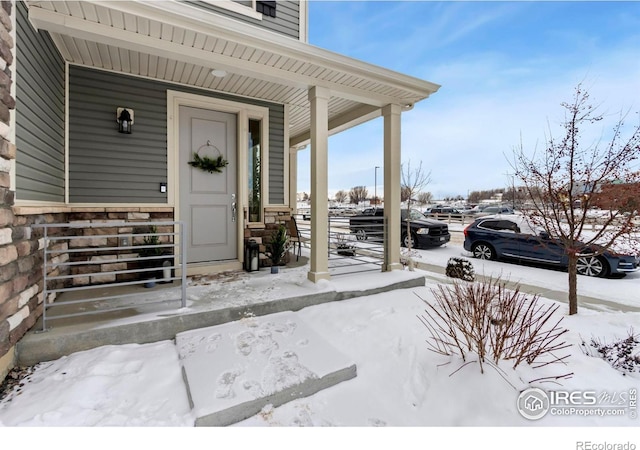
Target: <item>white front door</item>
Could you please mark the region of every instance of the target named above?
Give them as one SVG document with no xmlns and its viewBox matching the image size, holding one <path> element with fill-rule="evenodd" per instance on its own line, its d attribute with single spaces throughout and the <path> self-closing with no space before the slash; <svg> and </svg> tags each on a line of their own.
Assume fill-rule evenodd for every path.
<svg viewBox="0 0 640 450">
<path fill-rule="evenodd" d="M 236 115 L 222 112 L 183 106 L 179 107 L 179 141 L 180 219 L 185 222 L 187 233 L 186 251 L 188 263 L 228 261 L 237 259 L 237 224 L 238 216 L 235 206 L 237 202 Z M 201 157 L 217 158 L 221 155 L 229 164 L 219 172 L 209 173 L 188 164 L 194 160 L 194 152 Z"/>
</svg>

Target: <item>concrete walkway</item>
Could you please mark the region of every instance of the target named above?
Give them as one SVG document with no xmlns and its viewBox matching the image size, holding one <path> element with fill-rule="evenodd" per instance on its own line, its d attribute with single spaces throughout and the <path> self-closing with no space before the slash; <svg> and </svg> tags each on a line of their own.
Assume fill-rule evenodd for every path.
<svg viewBox="0 0 640 450">
<path fill-rule="evenodd" d="M 180 308 L 177 301 L 172 304 L 147 306 L 133 305 L 130 311 L 119 311 L 115 313 L 105 313 L 102 317 L 98 315 L 56 320 L 54 325 L 46 331 L 42 332 L 38 323 L 17 345 L 18 366 L 30 366 L 39 362 L 53 360 L 72 353 L 105 345 L 114 345 L 132 343 L 148 343 L 175 338 L 178 333 L 236 321 L 248 316 L 261 316 L 286 311 L 297 311 L 305 307 L 401 289 L 411 288 L 425 285 L 424 273 L 395 271 L 386 273 L 374 272 L 357 275 L 371 280 L 364 283 L 360 277 L 358 285 L 374 286 L 367 289 L 354 289 L 349 287 L 349 277 L 344 276 L 333 282 L 335 289 L 321 290 L 302 287 L 285 292 L 280 296 L 276 290 L 271 298 L 267 295 L 268 287 L 258 294 L 257 299 L 248 294 L 242 278 L 249 275 L 244 273 L 239 274 L 240 279 L 229 283 L 225 295 L 239 299 L 239 306 L 228 306 L 231 302 L 223 302 L 220 295 L 190 301 L 187 308 Z M 198 289 L 198 285 L 187 289 Z M 155 295 L 161 295 L 159 290 Z"/>
<path fill-rule="evenodd" d="M 579 294 L 578 297 L 579 306 L 599 311 L 607 311 L 614 310 L 622 312 L 640 312 L 640 307 L 621 304 L 617 302 L 613 302 L 602 299 Z M 536 295 L 568 304 L 568 295 L 566 291 L 560 291 L 549 289 L 536 285 L 529 285 L 521 282 L 517 282 L 506 281 L 506 286 L 511 289 L 519 288 L 520 292 Z M 439 266 L 417 261 L 416 268 L 426 271 L 425 277 L 430 280 L 441 282 L 454 283 L 453 279 L 446 277 L 444 267 Z M 488 281 L 490 278 L 476 273 L 476 280 L 481 281 L 481 280 Z"/>
</svg>

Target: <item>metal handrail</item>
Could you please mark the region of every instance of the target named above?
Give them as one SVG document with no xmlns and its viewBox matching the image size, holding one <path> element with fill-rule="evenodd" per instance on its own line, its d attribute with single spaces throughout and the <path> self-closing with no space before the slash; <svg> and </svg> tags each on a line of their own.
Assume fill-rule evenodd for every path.
<svg viewBox="0 0 640 450">
<path fill-rule="evenodd" d="M 141 222 L 114 221 L 110 222 L 33 224 L 32 228 L 43 228 L 43 311 L 42 315 L 43 331 L 47 330 L 47 321 L 51 320 L 119 310 L 130 308 L 135 305 L 120 306 L 114 305 L 96 310 L 56 315 L 48 318 L 47 310 L 51 308 L 82 303 L 96 302 L 140 296 L 139 292 L 115 295 L 87 296 L 78 300 L 59 302 L 49 302 L 49 294 L 88 291 L 125 286 L 139 285 L 149 283 L 148 279 L 128 281 L 119 281 L 78 286 L 49 287 L 51 281 L 66 281 L 78 278 L 113 275 L 116 281 L 119 274 L 148 273 L 169 269 L 172 275 L 162 279 L 169 282 L 181 281 L 180 297 L 144 302 L 145 305 L 180 300 L 182 308 L 186 307 L 186 232 L 183 221 L 163 221 Z M 154 245 L 146 244 L 118 246 L 92 246 L 68 248 L 71 241 L 80 239 L 129 238 L 142 238 L 151 236 L 160 237 L 170 237 L 173 242 Z M 117 233 L 87 236 L 74 234 L 50 235 L 50 229 L 66 230 L 96 228 L 143 228 L 171 226 L 173 232 L 141 232 Z M 93 265 L 98 267 L 105 264 L 167 260 L 173 259 L 171 266 L 155 267 L 144 267 L 137 269 L 124 269 L 108 271 L 93 270 Z M 145 249 L 173 249 L 173 255 L 156 255 L 119 258 L 115 255 L 108 255 L 104 252 L 115 252 L 138 251 Z M 69 261 L 67 256 L 82 253 L 91 253 L 95 256 L 115 256 L 115 259 L 108 259 L 81 261 Z M 90 267 L 91 271 L 81 273 L 49 275 L 50 271 L 80 266 Z M 51 246 L 61 242 L 67 242 L 66 248 L 52 250 Z M 179 276 L 173 275 L 177 269 L 181 270 Z"/>
<path fill-rule="evenodd" d="M 386 227 L 380 222 L 380 218 L 372 218 L 371 224 L 364 224 L 360 227 L 366 229 L 367 240 L 358 240 L 355 233 L 350 227 L 350 216 L 328 216 L 328 232 L 327 241 L 329 261 L 329 268 L 332 277 L 368 271 L 380 271 L 384 260 L 384 243 Z M 311 243 L 310 234 L 310 226 L 303 218 L 301 214 L 296 216 L 300 234 L 306 238 L 303 245 L 309 248 Z M 341 243 L 350 243 L 354 248 L 353 255 L 343 251 L 337 247 Z"/>
</svg>

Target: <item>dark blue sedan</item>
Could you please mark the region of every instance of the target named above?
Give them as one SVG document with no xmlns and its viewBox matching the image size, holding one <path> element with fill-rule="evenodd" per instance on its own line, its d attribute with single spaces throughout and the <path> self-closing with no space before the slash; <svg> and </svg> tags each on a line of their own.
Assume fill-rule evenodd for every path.
<svg viewBox="0 0 640 450">
<path fill-rule="evenodd" d="M 568 265 L 568 258 L 567 253 L 561 244 L 542 233 L 536 235 L 526 229 L 521 231 L 526 225 L 521 218 L 510 216 L 488 216 L 476 220 L 464 230 L 464 248 L 477 258 L 491 260 L 498 259 L 513 260 L 532 263 L 543 266 L 552 266 L 566 269 Z M 577 269 L 578 274 L 596 277 L 605 277 L 611 274 L 622 274 L 640 269 L 640 259 L 638 255 L 619 254 L 607 249 L 600 255 L 590 254 L 586 252 L 578 258 Z"/>
</svg>

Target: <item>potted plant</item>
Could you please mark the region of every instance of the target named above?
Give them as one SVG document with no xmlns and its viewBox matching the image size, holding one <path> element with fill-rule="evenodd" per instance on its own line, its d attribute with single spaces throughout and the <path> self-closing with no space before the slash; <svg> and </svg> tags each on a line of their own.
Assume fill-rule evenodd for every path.
<svg viewBox="0 0 640 450">
<path fill-rule="evenodd" d="M 138 253 L 141 259 L 140 262 L 140 268 L 145 269 L 153 268 L 162 266 L 163 259 L 159 258 L 155 259 L 149 259 L 152 257 L 164 256 L 165 252 L 163 248 L 159 247 L 161 243 L 158 235 L 156 226 L 151 226 L 147 229 L 143 230 L 144 233 L 148 233 L 148 235 L 144 236 L 141 246 L 144 246 L 144 248 L 139 249 Z M 152 280 L 159 278 L 162 278 L 162 271 L 146 271 L 142 273 L 142 279 L 146 279 L 151 280 L 147 283 L 145 283 L 145 287 L 151 287 L 155 284 Z"/>
<path fill-rule="evenodd" d="M 287 249 L 288 241 L 287 231 L 285 226 L 281 224 L 278 228 L 272 235 L 266 246 L 266 253 L 272 263 L 271 272 L 274 273 L 278 273 L 278 268 Z"/>
</svg>

